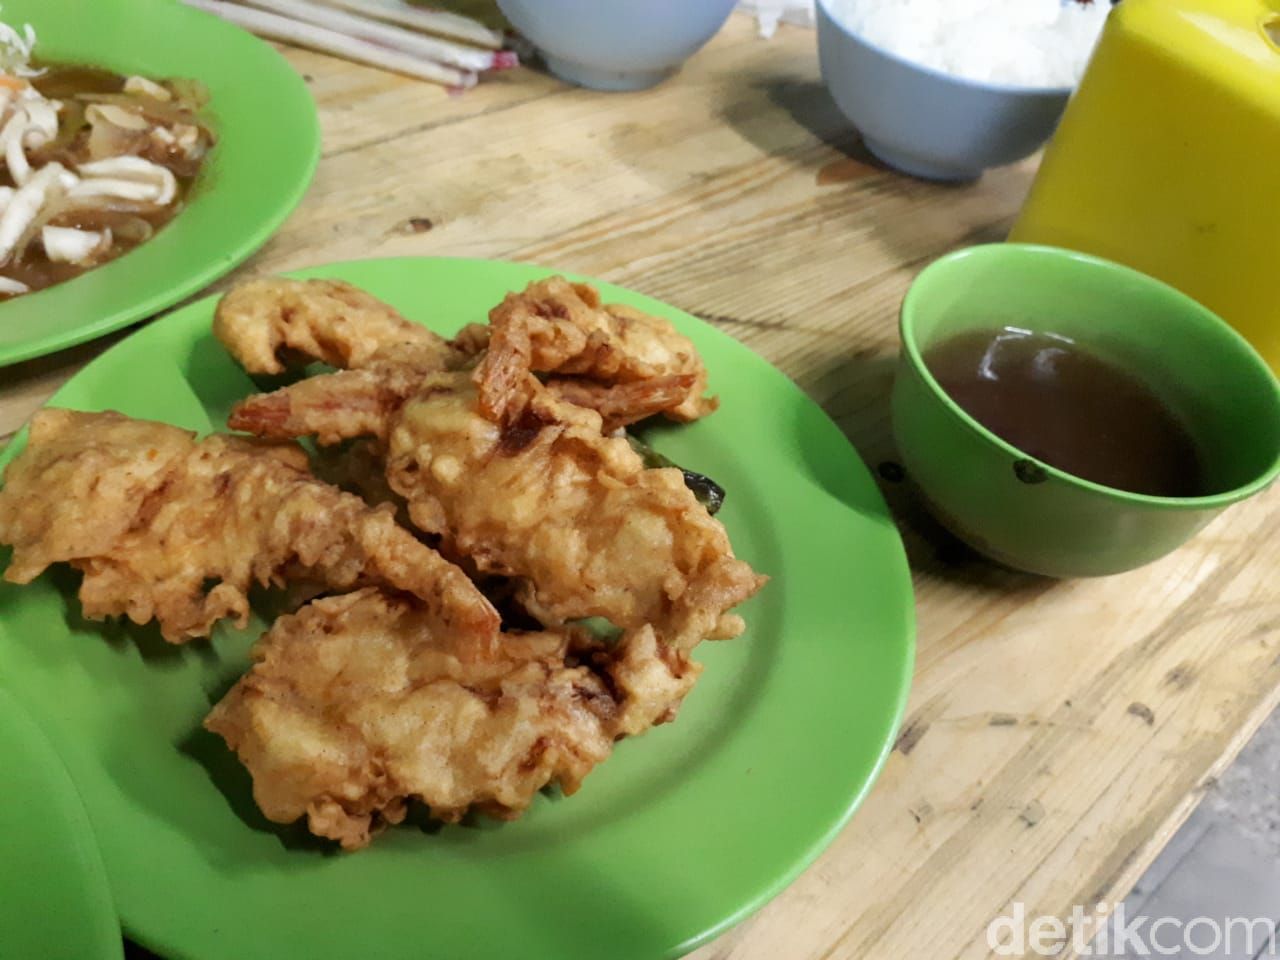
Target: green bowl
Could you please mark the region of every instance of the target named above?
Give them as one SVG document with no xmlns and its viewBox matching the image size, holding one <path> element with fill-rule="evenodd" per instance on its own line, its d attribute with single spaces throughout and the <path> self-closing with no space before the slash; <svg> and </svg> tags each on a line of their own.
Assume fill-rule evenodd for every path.
<svg viewBox="0 0 1280 960">
<path fill-rule="evenodd" d="M 1280 384 L 1249 344 L 1212 312 L 1158 280 L 1108 261 L 1052 247 L 1008 243 L 974 247 L 942 257 L 917 276 L 902 305 L 900 324 L 902 350 L 892 400 L 894 433 L 905 468 L 934 513 L 954 533 L 981 552 L 1008 566 L 1057 577 L 1109 575 L 1142 566 L 1180 546 L 1227 506 L 1265 489 L 1280 472 Z M 922 354 L 935 344 L 960 333 L 1009 325 L 1070 337 L 1087 350 L 1143 378 L 1186 424 L 1204 457 L 1211 496 L 1171 498 L 1132 493 L 1093 483 L 1038 461 L 1003 440 L 965 413 L 944 391 L 923 363 Z"/>
</svg>

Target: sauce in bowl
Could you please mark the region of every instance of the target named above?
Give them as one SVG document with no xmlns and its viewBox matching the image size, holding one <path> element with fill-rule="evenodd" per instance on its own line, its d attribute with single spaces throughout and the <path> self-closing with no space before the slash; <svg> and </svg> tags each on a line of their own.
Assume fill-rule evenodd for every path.
<svg viewBox="0 0 1280 960">
<path fill-rule="evenodd" d="M 995 434 L 1035 459 L 1092 482 L 1130 492 L 1167 497 L 1193 497 L 1208 494 L 1200 453 L 1187 427 L 1147 383 L 1067 338 L 1008 327 L 971 331 L 947 339 L 924 351 L 924 362 L 943 390 L 965 411 Z"/>
</svg>

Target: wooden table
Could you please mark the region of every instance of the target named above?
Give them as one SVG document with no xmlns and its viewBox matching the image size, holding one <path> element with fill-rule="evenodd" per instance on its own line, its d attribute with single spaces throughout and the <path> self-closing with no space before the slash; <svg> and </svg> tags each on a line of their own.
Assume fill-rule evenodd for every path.
<svg viewBox="0 0 1280 960">
<path fill-rule="evenodd" d="M 326 147 L 314 187 L 287 225 L 236 277 L 346 258 L 442 254 L 527 260 L 606 278 L 678 305 L 738 337 L 792 377 L 836 419 L 873 467 L 893 457 L 885 413 L 897 344 L 894 310 L 919 267 L 955 246 L 1002 239 L 1031 181 L 1031 163 L 989 174 L 972 186 L 932 186 L 885 171 L 870 160 L 820 84 L 812 31 L 786 27 L 769 43 L 756 38 L 750 20 L 739 16 L 672 81 L 636 95 L 602 95 L 570 88 L 538 72 L 510 71 L 461 96 L 303 51 L 287 50 L 318 100 Z M 1060 583 L 1000 570 L 967 552 L 932 526 L 901 487 L 886 483 L 915 571 L 919 627 L 918 670 L 904 729 L 877 787 L 856 818 L 820 860 L 765 910 L 696 954 L 701 959 L 987 957 L 987 924 L 1020 900 L 1030 917 L 1119 900 L 1280 697 L 1280 494 L 1275 491 L 1227 513 L 1185 548 L 1144 570 L 1103 580 Z M 8 434 L 107 340 L 0 372 L 0 437 Z"/>
</svg>

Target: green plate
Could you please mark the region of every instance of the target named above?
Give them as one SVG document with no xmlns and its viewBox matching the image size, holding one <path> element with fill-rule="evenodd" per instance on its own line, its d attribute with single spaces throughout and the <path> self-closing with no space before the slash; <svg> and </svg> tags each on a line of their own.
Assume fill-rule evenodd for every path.
<svg viewBox="0 0 1280 960">
<path fill-rule="evenodd" d="M 53 288 L 0 303 L 0 364 L 9 364 L 83 342 L 141 319 L 195 292 L 239 263 L 262 244 L 297 205 L 311 180 L 319 155 L 319 132 L 314 103 L 302 79 L 270 45 L 230 24 L 171 0 L 2 0 L 0 19 L 18 28 L 29 22 L 38 32 L 37 56 L 46 61 L 93 64 L 154 77 L 192 77 L 204 82 L 210 93 L 208 116 L 219 140 L 194 186 L 187 207 L 151 240 L 119 259 Z"/>
<path fill-rule="evenodd" d="M 541 796 L 521 821 L 388 830 L 369 850 L 348 856 L 264 820 L 252 803 L 248 776 L 200 719 L 242 671 L 254 632 L 218 631 L 211 642 L 168 648 L 154 630 L 84 622 L 75 599 L 76 575 L 54 570 L 29 587 L 0 587 L 0 668 L 53 739 L 88 803 L 124 925 L 130 935 L 157 952 L 193 958 L 397 958 L 585 960 L 674 957 L 718 934 L 777 894 L 830 842 L 858 805 L 890 749 L 908 689 L 913 659 L 913 596 L 901 541 L 872 478 L 838 428 L 785 377 L 738 342 L 685 314 L 638 294 L 601 284 L 605 296 L 672 319 L 699 346 L 723 406 L 697 424 L 648 431 L 659 451 L 718 480 L 729 493 L 721 515 L 740 555 L 774 579 L 741 610 L 750 625 L 743 638 L 698 647 L 706 671 L 675 722 L 623 743 L 572 798 Z M 54 405 L 121 411 L 205 431 L 254 387 L 211 336 L 212 299 L 179 310 L 106 351 L 53 397 Z M 332 265 L 303 274 L 346 278 L 443 333 L 482 317 L 503 295 L 548 272 L 531 266 L 465 260 L 403 259 Z"/>
<path fill-rule="evenodd" d="M 0 757 L 3 763 L 3 787 L 0 791 L 0 858 L 5 878 L 0 906 L 0 957 L 51 960 L 111 960 L 122 957 L 120 930 L 106 875 L 84 807 L 71 778 L 44 734 L 20 704 L 0 688 Z"/>
</svg>

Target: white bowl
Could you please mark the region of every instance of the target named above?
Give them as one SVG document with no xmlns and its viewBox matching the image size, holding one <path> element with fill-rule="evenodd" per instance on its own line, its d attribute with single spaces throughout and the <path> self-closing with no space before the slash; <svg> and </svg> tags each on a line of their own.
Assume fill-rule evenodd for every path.
<svg viewBox="0 0 1280 960">
<path fill-rule="evenodd" d="M 1054 132 L 1071 94 L 1071 88 L 1036 88 L 984 83 L 955 77 L 909 61 L 868 42 L 840 23 L 827 9 L 825 0 L 816 0 L 819 52 L 823 81 L 843 113 L 858 128 L 868 149 L 886 164 L 912 175 L 935 180 L 959 181 L 976 179 L 986 168 L 1015 162 L 1037 151 Z"/>
<path fill-rule="evenodd" d="M 540 50 L 551 72 L 566 81 L 598 90 L 624 91 L 648 88 L 671 75 L 718 31 L 735 5 L 735 0 L 498 0 L 498 6 L 514 26 Z"/>
</svg>

